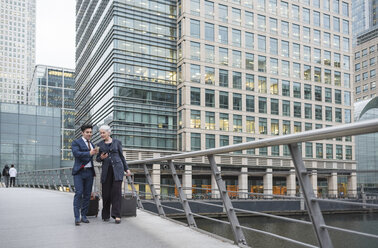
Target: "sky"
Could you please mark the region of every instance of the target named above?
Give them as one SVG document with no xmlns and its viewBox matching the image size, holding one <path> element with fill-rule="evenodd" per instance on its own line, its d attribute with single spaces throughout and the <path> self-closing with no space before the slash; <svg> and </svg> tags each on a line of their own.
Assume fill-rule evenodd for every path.
<svg viewBox="0 0 378 248">
<path fill-rule="evenodd" d="M 36 64 L 40 64 L 66 68 L 71 69 L 75 69 L 75 0 L 36 0 Z"/>
</svg>

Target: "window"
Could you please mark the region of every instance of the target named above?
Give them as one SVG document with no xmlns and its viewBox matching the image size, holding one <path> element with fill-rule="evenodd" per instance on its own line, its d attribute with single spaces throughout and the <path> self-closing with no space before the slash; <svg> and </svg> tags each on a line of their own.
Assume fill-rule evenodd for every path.
<svg viewBox="0 0 378 248">
<path fill-rule="evenodd" d="M 352 146 L 345 146 L 345 159 L 348 160 L 352 160 Z"/>
<path fill-rule="evenodd" d="M 206 149 L 216 148 L 215 147 L 215 135 L 213 134 L 206 134 Z"/>
<path fill-rule="evenodd" d="M 267 134 L 267 119 L 265 118 L 259 118 L 259 133 L 262 134 Z"/>
<path fill-rule="evenodd" d="M 194 15 L 199 16 L 200 14 L 200 0 L 191 0 L 190 3 L 190 10 L 192 11 L 190 11 L 192 15 Z"/>
<path fill-rule="evenodd" d="M 304 47 L 304 52 L 303 57 L 304 61 L 311 62 L 311 47 L 305 46 Z"/>
<path fill-rule="evenodd" d="M 259 76 L 258 79 L 258 92 L 261 93 L 267 93 L 267 84 L 266 77 Z"/>
<path fill-rule="evenodd" d="M 299 6 L 295 5 L 292 5 L 292 19 L 296 21 L 299 21 Z"/>
<path fill-rule="evenodd" d="M 298 133 L 302 132 L 301 123 L 302 122 L 294 122 L 294 133 Z"/>
<path fill-rule="evenodd" d="M 377 64 L 376 63 L 376 57 L 374 57 L 370 59 L 370 66 Z"/>
<path fill-rule="evenodd" d="M 319 143 L 316 143 L 316 158 L 320 158 L 323 159 L 323 144 Z"/>
<path fill-rule="evenodd" d="M 324 54 L 324 58 L 323 62 L 324 60 L 324 65 L 326 65 L 330 66 L 331 64 L 331 53 L 330 51 L 326 51 L 325 49 Z"/>
<path fill-rule="evenodd" d="M 334 53 L 334 67 L 339 68 L 340 68 L 341 62 L 341 57 L 339 53 Z"/>
<path fill-rule="evenodd" d="M 302 19 L 304 23 L 309 24 L 310 24 L 310 9 L 307 8 L 303 8 L 302 11 Z"/>
<path fill-rule="evenodd" d="M 205 61 L 209 63 L 214 63 L 215 53 L 214 46 L 209 45 L 205 45 Z"/>
<path fill-rule="evenodd" d="M 325 109 L 325 120 L 328 121 L 332 122 L 332 107 L 330 107 L 326 106 Z"/>
<path fill-rule="evenodd" d="M 325 88 L 325 102 L 330 103 L 332 103 L 332 89 L 330 88 Z"/>
<path fill-rule="evenodd" d="M 321 68 L 317 67 L 315 67 L 314 70 L 314 78 L 315 82 L 321 82 Z"/>
<path fill-rule="evenodd" d="M 241 31 L 236 29 L 232 29 L 232 43 L 234 46 L 241 47 Z"/>
<path fill-rule="evenodd" d="M 367 49 L 368 48 L 362 50 L 362 57 L 366 56 L 368 53 Z"/>
<path fill-rule="evenodd" d="M 261 35 L 258 35 L 258 50 L 262 52 L 266 52 L 266 37 Z"/>
<path fill-rule="evenodd" d="M 315 105 L 315 119 L 318 120 L 322 120 L 322 106 L 318 105 Z"/>
<path fill-rule="evenodd" d="M 205 83 L 208 84 L 214 85 L 215 83 L 215 69 L 211 67 L 205 67 Z"/>
<path fill-rule="evenodd" d="M 236 132 L 242 132 L 242 116 L 240 115 L 233 115 L 233 131 Z"/>
<path fill-rule="evenodd" d="M 315 100 L 318 101 L 322 101 L 322 88 L 319 86 L 315 86 Z"/>
<path fill-rule="evenodd" d="M 192 87 L 191 88 L 191 104 L 194 105 L 198 105 L 199 107 L 200 103 L 200 88 Z"/>
<path fill-rule="evenodd" d="M 281 41 L 281 56 L 288 57 L 289 57 L 289 42 L 285 41 Z"/>
<path fill-rule="evenodd" d="M 205 23 L 205 40 L 210 41 L 214 41 L 214 24 L 209 23 Z"/>
<path fill-rule="evenodd" d="M 219 72 L 219 86 L 226 87 L 228 87 L 228 71 L 226 70 L 220 69 Z"/>
<path fill-rule="evenodd" d="M 375 47 L 377 46 L 374 45 L 369 47 L 369 52 L 370 54 L 375 52 Z"/>
<path fill-rule="evenodd" d="M 342 160 L 343 158 L 343 152 L 342 145 L 336 145 L 336 159 L 338 159 Z"/>
<path fill-rule="evenodd" d="M 271 18 L 269 19 L 270 33 L 273 34 L 277 34 L 278 27 L 278 23 L 277 19 L 273 18 Z"/>
<path fill-rule="evenodd" d="M 265 97 L 259 97 L 259 113 L 267 113 L 267 98 Z"/>
<path fill-rule="evenodd" d="M 266 72 L 266 57 L 264 56 L 258 56 L 258 71 L 261 72 Z"/>
<path fill-rule="evenodd" d="M 195 128 L 200 129 L 201 127 L 201 114 L 199 110 L 191 110 L 191 128 Z"/>
<path fill-rule="evenodd" d="M 191 133 L 191 151 L 201 150 L 201 134 L 197 133 Z"/>
<path fill-rule="evenodd" d="M 205 92 L 205 101 L 206 107 L 215 107 L 215 94 L 214 90 L 212 90 L 206 89 Z"/>
<path fill-rule="evenodd" d="M 279 120 L 275 119 L 271 119 L 271 134 L 274 135 L 279 135 Z"/>
<path fill-rule="evenodd" d="M 306 102 L 305 107 L 305 118 L 308 119 L 312 119 L 312 106 L 311 104 L 307 104 Z"/>
<path fill-rule="evenodd" d="M 228 28 L 223 26 L 219 26 L 219 31 L 218 29 L 219 35 L 219 42 L 224 44 L 228 44 Z"/>
<path fill-rule="evenodd" d="M 246 11 L 245 12 L 245 26 L 248 28 L 253 28 L 254 24 L 254 14 L 250 12 Z"/>
<path fill-rule="evenodd" d="M 288 37 L 289 35 L 289 23 L 284 21 L 281 21 L 281 35 L 285 37 Z"/>
<path fill-rule="evenodd" d="M 314 30 L 313 33 L 314 37 L 313 38 L 313 43 L 317 45 L 320 45 L 321 36 L 321 32 L 318 30 Z"/>
<path fill-rule="evenodd" d="M 302 40 L 307 43 L 311 42 L 310 41 L 310 28 L 306 27 L 303 27 L 303 31 Z"/>
<path fill-rule="evenodd" d="M 290 121 L 283 120 L 283 134 L 286 135 L 284 134 L 289 134 L 291 133 L 290 122 Z"/>
<path fill-rule="evenodd" d="M 342 121 L 342 112 L 341 108 L 335 108 L 335 121 L 341 123 Z"/>
<path fill-rule="evenodd" d="M 249 53 L 246 53 L 245 58 L 246 62 L 245 60 L 246 68 L 248 70 L 254 70 L 254 55 Z"/>
<path fill-rule="evenodd" d="M 278 75 L 278 59 L 272 58 L 270 58 L 270 73 L 273 74 Z"/>
<path fill-rule="evenodd" d="M 349 33 L 349 21 L 345 20 L 343 20 L 342 24 L 343 22 L 343 34 L 348 35 Z"/>
<path fill-rule="evenodd" d="M 222 131 L 228 131 L 229 129 L 229 118 L 228 114 L 220 113 L 219 119 L 220 117 L 219 126 L 220 124 L 219 129 Z"/>
<path fill-rule="evenodd" d="M 326 147 L 326 158 L 329 159 L 333 159 L 333 145 L 331 144 L 327 144 Z"/>
<path fill-rule="evenodd" d="M 218 13 L 220 21 L 227 23 L 228 21 L 228 7 L 224 5 L 219 4 L 219 11 Z"/>
<path fill-rule="evenodd" d="M 295 117 L 301 118 L 301 103 L 299 102 L 294 102 L 294 112 L 293 110 L 294 114 L 294 118 Z"/>
<path fill-rule="evenodd" d="M 305 154 L 306 158 L 312 158 L 313 156 L 313 144 L 310 142 L 306 142 L 305 145 Z"/>
<path fill-rule="evenodd" d="M 312 79 L 311 70 L 311 66 L 307 65 L 304 65 L 304 80 L 306 80 L 311 81 Z"/>
<path fill-rule="evenodd" d="M 228 109 L 228 92 L 226 92 L 220 91 L 219 94 L 219 105 L 220 105 L 219 107 L 223 109 Z"/>
<path fill-rule="evenodd" d="M 219 63 L 222 65 L 228 65 L 228 50 L 229 49 L 220 47 L 219 50 Z"/>
<path fill-rule="evenodd" d="M 191 82 L 198 83 L 200 83 L 201 75 L 200 71 L 200 67 L 201 66 L 192 64 L 190 65 L 191 71 Z"/>
<path fill-rule="evenodd" d="M 300 34 L 300 26 L 296 24 L 292 24 L 292 37 L 297 40 L 299 40 Z"/>
<path fill-rule="evenodd" d="M 265 31 L 266 29 L 266 17 L 262 15 L 258 15 L 257 24 L 258 29 L 262 31 Z"/>
<path fill-rule="evenodd" d="M 343 68 L 347 70 L 351 69 L 350 68 L 350 57 L 346 55 L 344 55 L 343 58 Z"/>
<path fill-rule="evenodd" d="M 283 59 L 281 69 L 282 74 L 281 75 L 283 76 L 290 77 L 290 66 L 289 61 L 284 61 Z"/>
<path fill-rule="evenodd" d="M 290 101 L 283 100 L 282 103 L 282 110 L 283 116 L 290 116 Z"/>
<path fill-rule="evenodd" d="M 246 90 L 253 91 L 254 91 L 254 75 L 250 74 L 246 74 Z"/>
<path fill-rule="evenodd" d="M 300 45 L 296 43 L 293 43 L 293 50 L 292 55 L 294 59 L 300 59 Z"/>
<path fill-rule="evenodd" d="M 194 60 L 200 60 L 200 43 L 194 42 L 190 42 L 191 48 L 191 59 Z"/>
<path fill-rule="evenodd" d="M 331 71 L 327 69 L 325 69 L 324 72 L 324 83 L 327 84 L 331 84 Z"/>
<path fill-rule="evenodd" d="M 337 32 L 340 32 L 340 19 L 336 17 L 333 17 L 333 30 Z"/>
<path fill-rule="evenodd" d="M 233 93 L 233 110 L 237 110 L 241 111 L 242 109 L 242 98 L 241 94 Z"/>
<path fill-rule="evenodd" d="M 233 72 L 233 88 L 237 89 L 241 89 L 242 87 L 241 77 L 241 73 L 239 72 Z"/>
<path fill-rule="evenodd" d="M 345 52 L 349 52 L 349 38 L 347 38 L 343 37 L 343 51 Z"/>
<path fill-rule="evenodd" d="M 270 100 L 271 106 L 271 114 L 274 115 L 279 115 L 279 104 L 278 99 L 272 99 Z"/>
<path fill-rule="evenodd" d="M 374 70 L 370 70 L 370 77 L 373 78 L 376 76 L 376 69 L 372 69 Z"/>
<path fill-rule="evenodd" d="M 254 96 L 250 95 L 247 95 L 246 98 L 246 111 L 249 112 L 254 112 L 255 110 L 255 103 Z"/>
<path fill-rule="evenodd" d="M 240 136 L 234 136 L 233 139 L 233 144 L 237 144 L 242 143 L 242 137 Z M 240 151 L 235 151 L 234 154 L 241 154 L 242 152 L 242 150 L 238 150 Z"/>
<path fill-rule="evenodd" d="M 278 79 L 272 78 L 270 80 L 270 94 L 274 95 L 278 95 Z"/>
<path fill-rule="evenodd" d="M 309 84 L 305 84 L 304 87 L 304 99 L 311 100 L 312 100 L 312 86 Z"/>
<path fill-rule="evenodd" d="M 196 38 L 200 38 L 200 21 L 192 19 L 190 21 L 190 33 L 191 37 Z"/>
<path fill-rule="evenodd" d="M 323 37 L 323 43 L 325 47 L 330 47 L 331 41 L 330 42 L 331 38 L 331 37 L 330 33 L 328 33 L 324 32 Z"/>
<path fill-rule="evenodd" d="M 220 135 L 220 144 L 221 148 L 223 146 L 228 146 L 229 144 L 229 137 L 225 135 Z"/>
<path fill-rule="evenodd" d="M 344 105 L 347 106 L 351 106 L 351 92 L 347 91 L 344 91 Z"/>
<path fill-rule="evenodd" d="M 298 78 L 302 77 L 301 76 L 300 64 L 298 63 L 293 63 L 293 77 Z"/>
<path fill-rule="evenodd" d="M 236 8 L 232 8 L 232 23 L 238 25 L 240 25 L 241 21 L 241 10 Z"/>
<path fill-rule="evenodd" d="M 232 53 L 232 63 L 233 67 L 241 68 L 241 52 L 239 51 L 233 50 Z"/>
<path fill-rule="evenodd" d="M 278 54 L 278 40 L 274 38 L 270 38 L 270 53 L 276 55 Z"/>
<path fill-rule="evenodd" d="M 205 129 L 211 130 L 215 130 L 215 114 L 214 112 L 210 112 L 206 111 L 205 120 Z"/>
<path fill-rule="evenodd" d="M 301 98 L 301 84 L 297 82 L 294 82 L 293 85 L 293 96 L 296 98 Z"/>
<path fill-rule="evenodd" d="M 288 3 L 283 1 L 281 1 L 281 15 L 282 17 L 286 17 L 287 19 L 288 15 Z"/>
<path fill-rule="evenodd" d="M 214 19 L 214 3 L 209 1 L 205 1 L 205 17 L 209 19 Z"/>
<path fill-rule="evenodd" d="M 246 119 L 246 132 L 249 133 L 255 133 L 255 118 L 250 116 L 247 116 Z"/>
<path fill-rule="evenodd" d="M 253 33 L 245 32 L 245 48 L 249 49 L 253 49 L 254 47 L 254 35 Z"/>
<path fill-rule="evenodd" d="M 319 27 L 320 25 L 320 12 L 314 11 L 313 12 L 313 23 L 314 25 Z"/>
<path fill-rule="evenodd" d="M 330 27 L 330 16 L 326 14 L 323 14 L 323 28 L 328 29 L 329 31 Z"/>
<path fill-rule="evenodd" d="M 290 82 L 285 80 L 283 80 L 282 83 L 282 95 L 285 96 L 290 96 Z"/>
<path fill-rule="evenodd" d="M 336 90 L 334 91 L 335 93 L 335 103 L 337 104 L 341 104 L 341 97 L 342 99 L 341 94 L 341 90 Z"/>
<path fill-rule="evenodd" d="M 334 35 L 333 38 L 333 47 L 338 50 L 340 50 L 340 36 L 336 35 Z"/>
</svg>

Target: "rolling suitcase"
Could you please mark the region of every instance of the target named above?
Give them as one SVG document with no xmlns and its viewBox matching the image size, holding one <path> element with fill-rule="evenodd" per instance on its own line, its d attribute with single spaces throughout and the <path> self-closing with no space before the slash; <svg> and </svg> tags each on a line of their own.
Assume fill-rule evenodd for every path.
<svg viewBox="0 0 378 248">
<path fill-rule="evenodd" d="M 126 179 L 124 183 L 124 192 L 121 199 L 121 216 L 125 217 L 126 216 L 136 216 L 137 200 L 137 196 L 136 198 L 135 192 L 129 191 L 127 187 L 128 184 Z"/>
<path fill-rule="evenodd" d="M 99 210 L 99 202 L 100 198 L 98 193 L 95 190 L 95 182 L 94 185 L 94 189 L 91 195 L 88 208 L 87 216 L 95 216 L 97 218 Z"/>
</svg>

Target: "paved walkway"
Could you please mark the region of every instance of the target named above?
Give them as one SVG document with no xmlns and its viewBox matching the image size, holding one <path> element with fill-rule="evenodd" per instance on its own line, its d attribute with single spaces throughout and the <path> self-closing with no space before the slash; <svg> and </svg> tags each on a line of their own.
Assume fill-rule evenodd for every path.
<svg viewBox="0 0 378 248">
<path fill-rule="evenodd" d="M 138 210 L 137 217 L 123 218 L 121 224 L 117 225 L 112 222 L 102 222 L 101 218 L 88 217 L 91 223 L 74 226 L 73 209 L 72 211 L 73 194 L 69 193 L 37 189 L 13 188 L 0 188 L 0 247 L 5 248 L 18 248 L 23 247 L 34 248 L 57 248 L 61 247 L 68 248 L 111 248 L 115 247 L 168 248 L 204 247 L 209 248 L 238 247 L 227 242 L 222 241 L 184 226 L 148 213 Z"/>
</svg>

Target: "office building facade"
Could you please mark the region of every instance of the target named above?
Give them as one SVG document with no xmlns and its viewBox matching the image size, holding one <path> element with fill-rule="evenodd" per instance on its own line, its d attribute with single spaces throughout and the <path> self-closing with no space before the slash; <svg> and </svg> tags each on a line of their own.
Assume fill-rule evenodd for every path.
<svg viewBox="0 0 378 248">
<path fill-rule="evenodd" d="M 26 103 L 27 86 L 31 79 L 35 62 L 35 36 L 36 0 L 15 0 L 11 1 L 5 0 L 1 0 L 0 3 L 0 101 L 14 103 Z"/>
<path fill-rule="evenodd" d="M 352 43 L 356 44 L 356 39 L 360 34 L 366 30 L 371 28 L 377 25 L 378 18 L 378 14 L 377 10 L 378 6 L 378 0 L 353 0 L 352 2 L 351 0 L 352 8 L 352 21 L 353 19 L 352 29 L 354 38 L 354 42 Z"/>
<path fill-rule="evenodd" d="M 56 107 L 61 109 L 62 121 L 61 125 L 62 129 L 60 132 L 61 140 L 60 144 L 62 148 L 61 155 L 61 160 L 72 160 L 73 158 L 71 150 L 71 144 L 74 138 L 75 130 L 75 116 L 74 101 L 75 89 L 74 91 L 75 74 L 73 70 L 64 68 L 42 65 L 36 65 L 31 82 L 28 89 L 28 104 L 49 107 Z"/>
<path fill-rule="evenodd" d="M 193 0 L 187 1 L 164 1 L 171 6 L 151 1 L 128 1 L 98 2 L 92 6 L 83 2 L 77 6 L 78 32 L 77 57 L 76 106 L 79 112 L 76 121 L 77 126 L 85 121 L 97 124 L 107 121 L 113 125 L 116 137 L 127 137 L 122 140 L 126 148 L 143 149 L 147 147 L 131 141 L 127 136 L 134 130 L 147 131 L 147 127 L 153 125 L 149 99 L 141 100 L 142 92 L 127 89 L 149 85 L 144 94 L 153 96 L 154 89 L 162 78 L 150 68 L 145 69 L 136 61 L 145 61 L 145 66 L 155 60 L 151 54 L 156 48 L 144 45 L 140 46 L 138 41 L 127 43 L 136 37 L 143 42 L 156 40 L 150 36 L 155 27 L 153 21 L 160 8 L 172 10 L 175 14 L 168 18 L 169 22 L 158 24 L 159 28 L 173 27 L 169 42 L 173 55 L 177 54 L 177 61 L 172 57 L 172 75 L 176 75 L 175 67 L 177 67 L 177 80 L 172 76 L 172 83 L 165 86 L 165 92 L 172 92 L 174 101 L 172 107 L 173 121 L 161 125 L 160 134 L 166 134 L 173 123 L 172 133 L 177 136 L 177 145 L 171 149 L 183 152 L 219 147 L 351 122 L 352 111 L 351 66 L 351 1 L 308 0 L 300 1 L 252 0 L 216 1 Z M 326 184 L 330 195 L 337 195 L 337 182 L 349 181 L 350 193 L 354 195 L 355 185 L 355 168 L 352 137 L 343 137 L 338 139 L 304 143 L 301 147 L 306 165 L 314 170 L 313 183 L 315 189 L 320 185 Z M 295 180 L 290 173 L 291 163 L 287 146 L 277 146 L 268 148 L 244 151 L 219 158 L 219 163 L 236 167 L 239 172 L 247 170 L 243 165 L 257 165 L 266 175 L 260 178 L 250 178 L 226 177 L 226 185 L 244 183 L 238 188 L 245 190 L 257 182 L 263 184 L 267 193 L 271 192 L 273 185 L 290 184 L 290 194 L 295 194 Z M 123 8 L 123 13 L 131 13 L 119 35 L 114 35 L 119 28 L 117 8 Z M 339 169 L 348 171 L 348 179 L 338 177 L 336 170 L 327 176 L 316 175 L 316 170 Z M 199 177 L 192 175 L 187 184 L 211 184 L 210 176 Z M 289 176 L 273 178 L 271 172 L 283 167 Z M 141 153 L 125 152 L 129 158 L 146 158 L 147 151 Z M 92 8 L 92 24 L 85 21 L 85 10 Z M 126 42 L 120 51 L 117 46 L 120 34 Z M 195 158 L 188 162 L 205 163 L 205 158 Z M 126 112 L 125 120 L 118 120 L 118 112 Z M 139 19 L 147 8 L 151 17 Z M 125 94 L 121 96 L 117 87 L 126 87 Z M 94 34 L 85 36 L 83 25 Z M 132 112 L 144 108 L 142 116 Z M 98 63 L 88 62 L 87 57 L 97 59 Z M 94 46 L 87 37 L 97 39 Z M 102 31 L 90 30 L 91 25 Z M 103 65 L 107 65 L 109 69 L 99 69 Z M 101 47 L 106 42 L 113 45 Z M 166 44 L 162 36 L 160 44 Z M 110 21 L 112 14 L 115 24 Z M 163 49 L 158 54 L 166 54 Z M 144 137 L 148 140 L 154 135 Z M 111 60 L 115 66 L 111 69 Z M 102 20 L 103 26 L 97 25 Z M 161 112 L 166 108 L 159 107 Z"/>
<path fill-rule="evenodd" d="M 356 102 L 373 98 L 377 96 L 378 90 L 376 86 L 376 73 L 378 70 L 377 56 L 378 54 L 378 27 L 375 27 L 364 32 L 360 34 L 357 39 L 357 46 L 354 47 L 354 74 L 355 72 L 354 85 L 355 90 L 354 93 L 354 98 Z"/>
<path fill-rule="evenodd" d="M 60 156 L 61 148 L 60 135 L 62 118 L 60 109 L 48 107 L 27 105 L 23 104 L 4 103 L 0 103 L 0 164 L 2 169 L 5 164 L 14 164 L 16 168 L 19 172 L 45 169 L 60 168 Z"/>
</svg>

